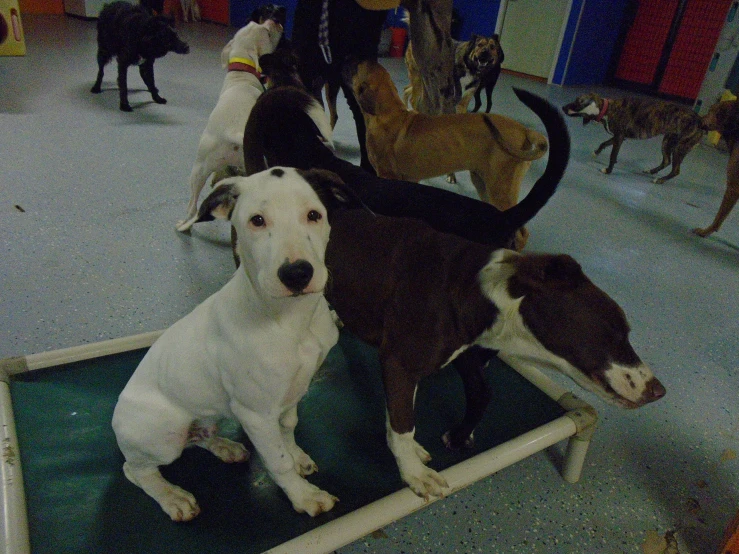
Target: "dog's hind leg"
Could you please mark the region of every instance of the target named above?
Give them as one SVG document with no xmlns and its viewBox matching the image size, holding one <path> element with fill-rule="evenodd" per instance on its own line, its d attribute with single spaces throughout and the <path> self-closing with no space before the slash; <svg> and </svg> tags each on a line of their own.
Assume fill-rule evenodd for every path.
<svg viewBox="0 0 739 554">
<path fill-rule="evenodd" d="M 166 104 L 166 100 L 158 94 L 158 90 L 155 85 L 154 76 L 154 59 L 147 59 L 139 66 L 139 70 L 141 77 L 151 94 L 154 101 L 159 104 Z"/>
<path fill-rule="evenodd" d="M 101 87 L 104 74 L 104 67 L 109 63 L 113 56 L 105 50 L 99 49 L 97 55 L 98 71 L 95 83 L 91 89 L 91 92 L 96 94 L 102 91 Z"/>
<path fill-rule="evenodd" d="M 226 463 L 238 463 L 247 461 L 251 455 L 242 444 L 217 435 L 218 427 L 216 424 L 207 424 L 200 421 L 195 421 L 191 426 L 188 433 L 188 443 L 201 447 L 211 452 L 222 461 Z"/>
<path fill-rule="evenodd" d="M 200 509 L 194 496 L 190 493 L 166 480 L 161 474 L 157 467 L 137 468 L 127 462 L 123 465 L 124 474 L 131 482 L 139 487 L 159 504 L 165 513 L 169 515 L 173 521 L 183 522 L 191 520 L 200 513 Z"/>
<path fill-rule="evenodd" d="M 190 178 L 190 184 L 191 196 L 187 208 L 187 212 L 185 218 L 177 222 L 176 229 L 181 232 L 188 231 L 197 218 L 197 203 L 200 193 L 205 185 L 206 181 L 213 171 L 207 163 L 205 159 L 201 159 L 199 148 L 198 158 L 193 166 Z"/>
<path fill-rule="evenodd" d="M 668 135 L 670 134 L 664 136 L 661 147 L 663 156 L 662 161 L 659 165 L 651 169 L 645 170 L 645 173 L 652 175 L 659 172 L 672 163 L 672 155 L 678 143 L 678 137 L 675 135 Z"/>
<path fill-rule="evenodd" d="M 119 107 L 121 111 L 129 112 L 133 111 L 128 101 L 127 78 L 128 63 L 119 59 L 118 62 L 118 73 L 117 82 L 119 89 L 119 94 L 120 100 Z"/>
<path fill-rule="evenodd" d="M 473 431 L 481 420 L 492 396 L 492 392 L 485 380 L 483 372 L 486 365 L 495 354 L 491 351 L 473 345 L 456 358 L 453 363 L 463 382 L 466 400 L 466 411 L 462 422 L 443 435 L 442 440 L 446 447 L 455 450 L 461 448 L 471 448 L 474 444 Z"/>
<path fill-rule="evenodd" d="M 662 177 L 656 178 L 652 181 L 656 184 L 661 184 L 670 179 L 674 178 L 680 174 L 680 167 L 683 160 L 690 150 L 692 149 L 693 145 L 684 141 L 679 141 L 675 146 L 670 155 L 671 167 L 671 171 L 666 175 Z"/>
<path fill-rule="evenodd" d="M 216 139 L 208 133 L 204 133 L 199 144 L 195 162 L 190 175 L 190 184 L 191 196 L 187 208 L 187 213 L 184 219 L 177 222 L 176 226 L 177 230 L 183 232 L 188 231 L 197 219 L 197 204 L 199 196 L 209 177 L 213 173 L 231 166 L 238 167 L 239 171 L 243 169 L 243 138 L 238 142 Z"/>
<path fill-rule="evenodd" d="M 719 209 L 712 223 L 706 228 L 698 228 L 692 229 L 694 233 L 702 237 L 706 237 L 719 229 L 723 222 L 728 216 L 739 200 L 739 147 L 733 147 L 730 156 L 727 168 L 727 183 L 725 192 Z"/>
</svg>

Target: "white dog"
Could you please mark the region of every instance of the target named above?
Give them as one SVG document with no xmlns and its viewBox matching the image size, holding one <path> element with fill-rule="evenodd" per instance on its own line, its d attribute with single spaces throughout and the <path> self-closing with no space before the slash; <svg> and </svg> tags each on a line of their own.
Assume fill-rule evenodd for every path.
<svg viewBox="0 0 739 554">
<path fill-rule="evenodd" d="M 197 218 L 197 200 L 209 176 L 215 172 L 233 166 L 244 170 L 243 151 L 243 134 L 248 117 L 257 99 L 263 90 L 258 62 L 260 56 L 274 51 L 282 35 L 283 27 L 271 19 L 261 24 L 251 22 L 237 32 L 232 40 L 227 43 L 221 54 L 221 65 L 228 70 L 217 103 L 210 116 L 205 129 L 200 139 L 195 162 L 191 171 L 190 182 L 191 197 L 189 202 L 185 219 L 178 222 L 176 228 L 180 231 L 187 231 Z"/>
<path fill-rule="evenodd" d="M 302 478 L 318 469 L 313 460 L 295 443 L 294 430 L 297 424 L 297 407 L 314 374 L 339 336 L 323 293 L 328 274 L 323 260 L 330 230 L 326 204 L 348 201 L 320 170 L 304 171 L 277 167 L 251 176 L 224 179 L 204 202 L 199 212 L 202 219 L 229 218 L 237 233 L 241 264 L 231 281 L 167 330 L 152 346 L 121 393 L 111 422 L 125 460 L 123 467 L 126 477 L 158 502 L 174 521 L 188 521 L 201 511 L 193 495 L 165 480 L 157 467 L 175 461 L 187 445 L 204 447 L 225 462 L 243 462 L 250 456 L 243 445 L 215 435 L 220 418 L 238 419 L 263 461 L 272 479 L 285 491 L 295 509 L 313 516 L 331 509 L 337 499 Z"/>
</svg>

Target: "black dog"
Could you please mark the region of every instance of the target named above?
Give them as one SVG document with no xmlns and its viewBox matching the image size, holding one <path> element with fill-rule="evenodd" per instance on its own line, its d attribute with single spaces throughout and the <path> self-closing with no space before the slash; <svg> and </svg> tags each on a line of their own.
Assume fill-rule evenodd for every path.
<svg viewBox="0 0 739 554">
<path fill-rule="evenodd" d="M 140 0 L 139 3 L 142 7 L 146 8 L 153 15 L 159 15 L 163 14 L 164 10 L 164 0 Z"/>
<path fill-rule="evenodd" d="M 266 80 L 266 88 L 270 89 L 283 86 L 292 86 L 300 88 L 304 87 L 298 72 L 299 58 L 296 52 L 290 46 L 278 47 L 274 52 L 262 55 L 259 59 L 262 77 Z"/>
<path fill-rule="evenodd" d="M 117 1 L 104 6 L 99 15 L 97 26 L 98 32 L 98 48 L 97 59 L 99 68 L 96 81 L 91 90 L 92 93 L 100 93 L 105 66 L 114 56 L 118 60 L 118 83 L 120 98 L 120 110 L 128 112 L 133 111 L 128 101 L 127 72 L 129 66 L 139 64 L 140 75 L 156 103 L 165 104 L 166 100 L 159 95 L 154 80 L 153 64 L 156 58 L 161 58 L 169 52 L 184 54 L 189 53 L 189 46 L 179 38 L 172 26 L 173 22 L 170 18 L 159 15 L 152 15 L 148 8 L 123 1 Z"/>
<path fill-rule="evenodd" d="M 259 97 L 247 122 L 244 135 L 245 170 L 248 175 L 276 165 L 281 165 L 303 169 L 322 168 L 336 173 L 372 211 L 383 215 L 409 217 L 423 220 L 439 231 L 454 234 L 475 242 L 511 249 L 516 231 L 527 223 L 546 203 L 555 191 L 569 161 L 570 141 L 566 123 L 556 108 L 543 99 L 525 91 L 516 90 L 517 96 L 542 119 L 549 139 L 550 147 L 547 167 L 527 196 L 513 207 L 503 212 L 489 204 L 445 190 L 417 183 L 379 178 L 357 166 L 335 156 L 321 140 L 319 131 L 307 112 L 314 102 L 312 96 L 303 89 L 289 86 L 271 89 Z"/>
</svg>

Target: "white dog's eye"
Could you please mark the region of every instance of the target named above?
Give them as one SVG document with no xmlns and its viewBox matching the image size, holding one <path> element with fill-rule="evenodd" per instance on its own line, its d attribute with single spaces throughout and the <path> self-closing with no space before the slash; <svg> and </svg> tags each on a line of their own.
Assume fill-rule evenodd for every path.
<svg viewBox="0 0 739 554">
<path fill-rule="evenodd" d="M 308 214 L 308 220 L 311 221 L 316 222 L 322 219 L 323 216 L 317 211 L 315 210 L 311 210 Z"/>
<path fill-rule="evenodd" d="M 265 225 L 265 223 L 264 218 L 260 215 L 254 215 L 249 220 L 252 225 L 256 227 L 261 227 Z"/>
</svg>

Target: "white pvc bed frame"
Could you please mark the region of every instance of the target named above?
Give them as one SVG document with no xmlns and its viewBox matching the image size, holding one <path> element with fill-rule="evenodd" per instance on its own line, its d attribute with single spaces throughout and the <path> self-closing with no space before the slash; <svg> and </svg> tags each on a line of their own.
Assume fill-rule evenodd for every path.
<svg viewBox="0 0 739 554">
<path fill-rule="evenodd" d="M 590 441 L 597 422 L 597 413 L 592 407 L 550 379 L 534 366 L 500 355 L 501 359 L 537 388 L 562 406 L 566 413 L 557 419 L 446 469 L 440 472 L 450 485 L 450 494 L 565 439 L 569 439 L 563 462 L 562 475 L 567 482 L 574 483 L 579 480 Z M 28 523 L 20 457 L 10 392 L 10 377 L 22 373 L 149 347 L 161 335 L 162 330 L 123 338 L 25 356 L 0 360 L 0 439 L 2 443 L 2 461 L 0 467 L 0 554 L 30 554 Z M 440 499 L 425 500 L 417 496 L 407 487 L 268 550 L 265 554 L 321 554 L 332 552 Z"/>
</svg>

